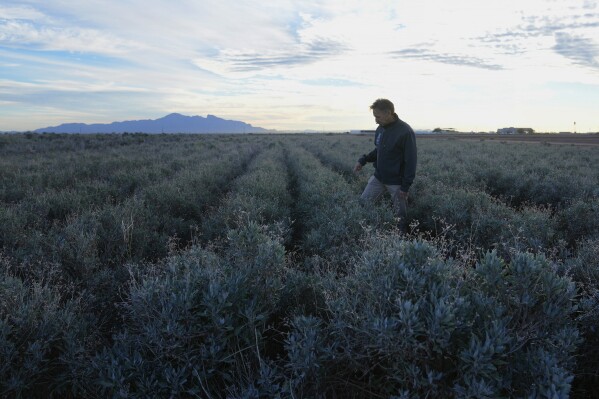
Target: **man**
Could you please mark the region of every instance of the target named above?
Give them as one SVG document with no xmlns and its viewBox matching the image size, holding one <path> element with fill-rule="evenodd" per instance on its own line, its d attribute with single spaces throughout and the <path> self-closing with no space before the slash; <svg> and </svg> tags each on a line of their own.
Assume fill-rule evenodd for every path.
<svg viewBox="0 0 599 399">
<path fill-rule="evenodd" d="M 393 103 L 386 99 L 377 99 L 370 107 L 376 122 L 379 126 L 376 131 L 374 140 L 376 148 L 371 152 L 362 156 L 354 168 L 354 172 L 359 172 L 366 163 L 373 162 L 375 167 L 374 175 L 370 177 L 368 183 L 361 196 L 362 200 L 366 202 L 376 201 L 385 191 L 389 192 L 393 201 L 393 208 L 396 215 L 399 219 L 399 228 L 401 232 L 406 232 L 407 206 L 408 191 L 415 177 L 417 158 L 417 152 L 415 135 L 411 127 L 399 118 L 395 112 Z"/>
</svg>

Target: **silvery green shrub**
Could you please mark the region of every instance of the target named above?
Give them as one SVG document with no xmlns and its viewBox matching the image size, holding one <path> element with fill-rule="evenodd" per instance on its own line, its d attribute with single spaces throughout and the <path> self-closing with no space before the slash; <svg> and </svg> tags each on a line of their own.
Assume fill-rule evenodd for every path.
<svg viewBox="0 0 599 399">
<path fill-rule="evenodd" d="M 312 155 L 302 148 L 289 148 L 288 153 L 289 166 L 296 182 L 297 200 L 297 214 L 302 231 L 302 238 L 301 247 L 307 254 L 330 258 L 332 263 L 342 264 L 346 263 L 356 244 L 362 237 L 367 226 L 375 226 L 383 228 L 386 223 L 392 223 L 391 212 L 381 212 L 379 208 L 374 206 L 361 204 L 359 198 L 348 183 L 340 175 L 325 167 Z"/>
<path fill-rule="evenodd" d="M 599 198 L 594 198 L 589 200 L 584 200 L 580 199 L 573 201 L 566 207 L 558 212 L 556 216 L 558 225 L 563 234 L 566 241 L 573 245 L 577 241 L 581 240 L 587 237 L 595 237 L 599 235 Z"/>
<path fill-rule="evenodd" d="M 584 340 L 578 348 L 576 376 L 574 382 L 574 393 L 579 397 L 588 397 L 593 395 L 599 382 L 599 360 L 599 271 L 599 238 L 588 238 L 578 243 L 578 253 L 576 257 L 569 260 L 566 264 L 568 273 L 577 283 L 579 290 L 579 311 L 576 318 L 577 325 Z"/>
<path fill-rule="evenodd" d="M 58 397 L 71 392 L 72 374 L 77 368 L 70 363 L 79 353 L 85 352 L 85 339 L 95 339 L 91 324 L 82 311 L 79 301 L 70 298 L 62 293 L 64 287 L 46 282 L 25 282 L 10 273 L 3 271 L 0 276 L 0 396 L 15 398 L 42 398 L 54 396 Z"/>
<path fill-rule="evenodd" d="M 231 246 L 226 257 L 198 247 L 171 257 L 163 264 L 155 265 L 146 270 L 132 269 L 133 278 L 126 301 L 122 304 L 125 315 L 122 328 L 114 337 L 114 343 L 94 356 L 89 365 L 86 392 L 98 392 L 107 397 L 145 397 L 184 396 L 217 397 L 241 381 L 254 381 L 265 344 L 263 337 L 267 330 L 270 313 L 276 310 L 284 272 L 284 250 L 279 239 L 270 237 L 257 225 L 252 224 L 237 231 L 230 232 Z"/>
<path fill-rule="evenodd" d="M 433 245 L 420 241 L 398 241 L 391 236 L 375 238 L 367 251 L 355 261 L 355 269 L 342 279 L 329 280 L 327 293 L 330 320 L 296 319 L 286 347 L 291 354 L 289 369 L 296 392 L 334 392 L 345 397 L 397 396 L 402 397 L 540 397 L 548 393 L 567 398 L 573 377 L 573 356 L 579 341 L 577 328 L 572 324 L 574 285 L 568 278 L 557 276 L 550 262 L 541 256 L 519 254 L 507 265 L 493 253 L 488 253 L 473 270 L 454 260 L 443 259 Z"/>
<path fill-rule="evenodd" d="M 273 145 L 253 159 L 248 166 L 247 171 L 232 182 L 230 191 L 221 202 L 219 208 L 208 215 L 202 222 L 202 240 L 212 240 L 220 238 L 230 229 L 235 229 L 250 222 L 255 222 L 261 225 L 277 225 L 277 228 L 285 230 L 282 236 L 287 243 L 290 239 L 290 235 L 292 200 L 289 190 L 288 176 L 281 146 Z"/>
</svg>

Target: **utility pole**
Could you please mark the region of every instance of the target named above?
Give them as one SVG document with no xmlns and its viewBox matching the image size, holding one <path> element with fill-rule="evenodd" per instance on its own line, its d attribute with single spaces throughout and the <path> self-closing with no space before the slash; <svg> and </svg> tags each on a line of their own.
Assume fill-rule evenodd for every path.
<svg viewBox="0 0 599 399">
<path fill-rule="evenodd" d="M 574 133 L 576 133 L 576 123 L 574 120 Z"/>
</svg>

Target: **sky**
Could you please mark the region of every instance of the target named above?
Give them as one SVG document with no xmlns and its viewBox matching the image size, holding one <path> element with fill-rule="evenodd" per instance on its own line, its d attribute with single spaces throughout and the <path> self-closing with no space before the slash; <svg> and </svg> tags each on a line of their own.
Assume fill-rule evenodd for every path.
<svg viewBox="0 0 599 399">
<path fill-rule="evenodd" d="M 493 131 L 503 127 L 530 127 L 538 131 L 599 131 L 599 0 L 320 0 L 289 1 L 228 0 L 86 0 L 0 1 L 0 131 L 23 131 L 72 122 L 94 123 L 159 118 L 174 112 L 190 116 L 210 114 L 270 129 L 339 131 L 376 128 L 369 105 L 378 98 L 388 98 L 394 103 L 398 116 L 416 129 L 452 128 L 462 131 Z"/>
</svg>

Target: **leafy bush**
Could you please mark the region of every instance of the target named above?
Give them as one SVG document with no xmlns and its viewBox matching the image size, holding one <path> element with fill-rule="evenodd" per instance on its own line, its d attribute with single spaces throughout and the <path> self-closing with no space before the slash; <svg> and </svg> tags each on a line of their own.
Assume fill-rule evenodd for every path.
<svg viewBox="0 0 599 399">
<path fill-rule="evenodd" d="M 573 376 L 573 356 L 578 342 L 576 329 L 569 320 L 573 312 L 574 284 L 566 278 L 559 277 L 544 257 L 521 254 L 508 264 L 504 264 L 495 254 L 489 253 L 474 270 L 462 267 L 454 261 L 441 259 L 435 248 L 425 242 L 396 241 L 391 237 L 377 237 L 363 257 L 356 260 L 355 271 L 342 280 L 331 280 L 329 308 L 331 320 L 327 322 L 313 318 L 296 317 L 285 348 L 290 354 L 290 379 L 297 395 L 313 396 L 330 394 L 345 397 L 430 397 L 567 396 Z"/>
<path fill-rule="evenodd" d="M 292 199 L 289 190 L 288 174 L 283 158 L 282 147 L 273 145 L 256 157 L 248 166 L 246 172 L 237 178 L 231 185 L 231 190 L 221 202 L 221 206 L 214 212 L 204 219 L 201 227 L 204 240 L 213 240 L 221 238 L 230 229 L 235 229 L 252 222 L 262 225 L 269 225 L 279 230 L 286 243 L 290 241 Z"/>
<path fill-rule="evenodd" d="M 114 344 L 96 355 L 89 364 L 91 377 L 84 388 L 89 392 L 100 392 L 102 396 L 123 397 L 218 396 L 241 378 L 245 380 L 252 379 L 254 371 L 261 362 L 261 353 L 265 351 L 263 337 L 268 328 L 269 313 L 276 308 L 284 274 L 284 249 L 278 239 L 270 237 L 257 225 L 251 224 L 247 228 L 231 232 L 231 247 L 227 257 L 223 258 L 207 250 L 197 247 L 180 255 L 170 257 L 164 264 L 156 265 L 148 270 L 132 270 L 133 277 L 127 299 L 123 304 L 126 315 L 122 329 L 114 336 Z"/>
<path fill-rule="evenodd" d="M 565 240 L 572 244 L 586 237 L 591 237 L 599 235 L 599 199 L 594 199 L 589 201 L 577 200 L 573 202 L 567 207 L 559 212 L 556 216 L 560 230 L 563 232 Z"/>
<path fill-rule="evenodd" d="M 589 238 L 579 243 L 578 255 L 568 261 L 566 265 L 568 272 L 577 283 L 579 290 L 579 311 L 576 318 L 577 324 L 585 341 L 578 348 L 576 377 L 574 381 L 574 393 L 579 397 L 590 397 L 595 395 L 596 387 L 599 382 L 599 337 L 598 323 L 599 319 L 599 238 Z"/>
<path fill-rule="evenodd" d="M 302 233 L 302 249 L 308 254 L 323 257 L 342 266 L 353 252 L 353 248 L 363 235 L 366 227 L 370 225 L 382 228 L 392 224 L 393 218 L 389 208 L 383 209 L 373 206 L 364 206 L 360 203 L 359 198 L 345 180 L 338 174 L 323 166 L 310 154 L 303 150 L 295 148 L 289 150 L 288 160 L 291 173 L 295 177 L 297 196 L 297 207 L 296 212 Z"/>
<path fill-rule="evenodd" d="M 62 286 L 45 282 L 37 282 L 27 283 L 7 272 L 2 272 L 0 276 L 0 359 L 0 397 L 29 398 L 36 397 L 45 398 L 53 394 L 59 396 L 63 393 L 72 394 L 70 388 L 72 369 L 70 360 L 84 351 L 85 340 L 93 339 L 94 333 L 90 324 L 82 314 L 79 302 L 61 294 Z"/>
<path fill-rule="evenodd" d="M 410 218 L 418 220 L 420 228 L 437 233 L 443 232 L 463 245 L 468 245 L 485 250 L 497 247 L 500 243 L 513 240 L 516 229 L 513 225 L 515 217 L 515 212 L 484 192 L 451 187 L 441 183 L 425 180 L 417 185 L 414 196 L 413 205 L 410 211 Z"/>
</svg>

